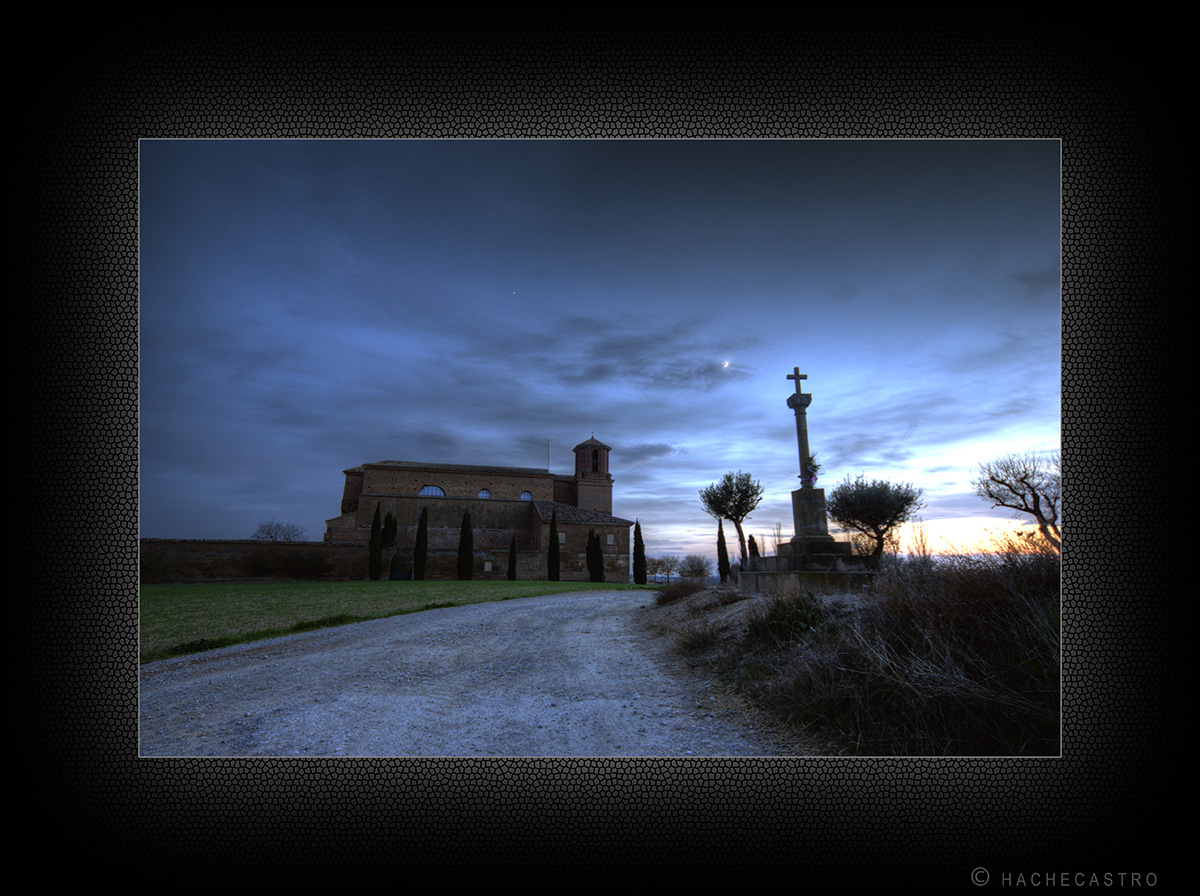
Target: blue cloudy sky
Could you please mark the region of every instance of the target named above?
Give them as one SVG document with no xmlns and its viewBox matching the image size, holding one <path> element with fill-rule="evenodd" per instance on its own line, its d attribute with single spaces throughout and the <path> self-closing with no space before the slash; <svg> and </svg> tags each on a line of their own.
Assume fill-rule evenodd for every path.
<svg viewBox="0 0 1200 896">
<path fill-rule="evenodd" d="M 140 512 L 143 537 L 247 538 L 262 519 L 295 522 L 315 541 L 339 509 L 344 468 L 383 459 L 544 467 L 570 473 L 573 446 L 593 435 L 613 448 L 614 514 L 641 520 L 649 554 L 715 553 L 715 522 L 702 511 L 697 492 L 729 471 L 748 470 L 767 495 L 745 526 L 749 534 L 791 529 L 790 491 L 799 485 L 794 417 L 786 405 L 794 366 L 807 376 L 809 436 L 827 490 L 850 475 L 909 482 L 923 490 L 930 533 L 960 543 L 1012 519 L 973 495 L 969 481 L 979 462 L 1006 452 L 1053 449 L 1059 444 L 1060 352 L 1060 146 L 1054 140 L 226 141 L 142 141 L 140 149 Z"/>
</svg>

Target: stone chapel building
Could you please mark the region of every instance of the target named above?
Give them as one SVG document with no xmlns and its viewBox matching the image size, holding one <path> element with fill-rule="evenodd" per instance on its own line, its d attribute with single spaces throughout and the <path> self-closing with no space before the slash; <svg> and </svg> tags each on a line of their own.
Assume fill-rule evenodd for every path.
<svg viewBox="0 0 1200 896">
<path fill-rule="evenodd" d="M 327 520 L 324 541 L 331 543 L 368 543 L 376 506 L 382 519 L 390 512 L 398 522 L 396 547 L 384 553 L 386 577 L 410 578 L 418 522 L 423 509 L 428 510 L 428 547 L 426 579 L 454 579 L 457 574 L 457 551 L 464 511 L 471 511 L 476 579 L 502 579 L 507 577 L 509 549 L 515 536 L 518 580 L 546 580 L 551 518 L 556 516 L 560 558 L 560 578 L 565 581 L 588 581 L 586 555 L 589 530 L 597 531 L 604 556 L 606 581 L 629 582 L 632 521 L 612 516 L 612 478 L 609 472 L 609 447 L 593 437 L 574 447 L 575 467 L 573 476 L 558 475 L 544 469 L 381 461 L 346 469 L 340 516 Z"/>
</svg>

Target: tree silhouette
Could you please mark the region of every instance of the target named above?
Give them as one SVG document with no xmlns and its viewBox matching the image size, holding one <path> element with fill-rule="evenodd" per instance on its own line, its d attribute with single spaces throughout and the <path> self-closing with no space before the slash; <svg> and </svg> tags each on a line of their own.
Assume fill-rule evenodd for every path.
<svg viewBox="0 0 1200 896">
<path fill-rule="evenodd" d="M 828 516 L 842 527 L 852 529 L 866 536 L 874 542 L 870 555 L 877 557 L 882 555 L 886 539 L 895 529 L 908 520 L 924 505 L 920 500 L 922 492 L 907 483 L 896 484 L 881 480 L 866 481 L 861 475 L 852 481 L 848 478 L 831 491 L 825 504 Z"/>
<path fill-rule="evenodd" d="M 556 508 L 552 512 L 549 534 L 549 542 L 547 556 L 547 576 L 549 581 L 560 581 L 560 555 L 556 514 Z"/>
<path fill-rule="evenodd" d="M 469 510 L 464 512 L 460 532 L 457 563 L 457 578 L 462 581 L 468 581 L 473 579 L 474 562 L 473 545 L 473 532 Z"/>
<path fill-rule="evenodd" d="M 419 518 L 414 547 L 413 566 L 413 580 L 424 581 L 426 573 L 428 546 L 428 510 L 423 507 Z"/>
<path fill-rule="evenodd" d="M 740 556 L 744 567 L 747 556 L 746 541 L 741 524 L 758 505 L 763 496 L 763 489 L 760 483 L 752 479 L 750 474 L 739 471 L 736 475 L 730 471 L 718 482 L 700 491 L 700 495 L 704 509 L 709 514 L 719 519 L 729 519 L 735 526 L 739 540 Z"/>
<path fill-rule="evenodd" d="M 724 534 L 722 521 L 718 518 L 718 572 L 721 583 L 725 583 L 729 578 L 731 573 L 726 542 Z"/>
<path fill-rule="evenodd" d="M 376 505 L 370 532 L 368 547 L 368 578 L 375 582 L 381 578 L 383 538 L 382 533 L 380 505 Z"/>
<path fill-rule="evenodd" d="M 639 521 L 635 520 L 633 564 L 633 578 L 635 584 L 647 584 L 647 564 L 643 539 Z"/>
<path fill-rule="evenodd" d="M 276 542 L 294 542 L 303 540 L 304 530 L 296 524 L 285 523 L 274 520 L 260 522 L 251 537 L 254 540 Z"/>
<path fill-rule="evenodd" d="M 993 507 L 1005 507 L 1034 517 L 1040 533 L 1055 550 L 1061 554 L 1061 535 L 1058 522 L 1061 505 L 1061 452 L 1055 451 L 1047 455 L 1029 454 L 1009 454 L 980 465 L 980 474 L 971 481 L 978 496 L 992 502 Z"/>
</svg>

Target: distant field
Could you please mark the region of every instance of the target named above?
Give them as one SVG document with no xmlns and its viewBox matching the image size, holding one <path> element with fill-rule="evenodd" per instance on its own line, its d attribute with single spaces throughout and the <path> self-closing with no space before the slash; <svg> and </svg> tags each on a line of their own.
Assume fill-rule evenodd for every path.
<svg viewBox="0 0 1200 896">
<path fill-rule="evenodd" d="M 140 662 L 144 662 L 302 631 L 436 608 L 551 594 L 593 590 L 659 590 L 659 586 L 584 582 L 514 582 L 494 581 L 283 582 L 149 585 L 140 588 Z"/>
</svg>

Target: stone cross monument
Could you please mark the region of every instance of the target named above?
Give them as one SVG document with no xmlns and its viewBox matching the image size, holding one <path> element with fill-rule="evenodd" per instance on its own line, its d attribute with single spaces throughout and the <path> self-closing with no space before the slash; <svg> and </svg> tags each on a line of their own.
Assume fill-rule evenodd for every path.
<svg viewBox="0 0 1200 896">
<path fill-rule="evenodd" d="M 794 524 L 794 542 L 821 543 L 833 542 L 833 537 L 829 535 L 824 490 L 813 487 L 811 471 L 808 466 L 810 451 L 808 439 L 806 410 L 812 401 L 812 395 L 801 391 L 801 381 L 806 379 L 797 366 L 787 379 L 796 381 L 795 392 L 787 397 L 787 405 L 795 412 L 800 468 L 801 488 L 792 492 Z"/>
<path fill-rule="evenodd" d="M 838 541 L 829 535 L 825 491 L 814 487 L 809 462 L 810 455 L 806 412 L 812 400 L 812 395 L 802 392 L 801 381 L 807 379 L 796 367 L 786 378 L 795 382 L 795 392 L 787 397 L 787 405 L 795 412 L 800 468 L 801 487 L 791 491 L 795 533 L 789 541 L 777 545 L 776 555 L 750 559 L 739 573 L 739 586 L 754 591 L 768 589 L 772 584 L 791 579 L 806 587 L 810 584 L 822 586 L 857 587 L 872 570 L 871 562 L 874 558 L 864 555 L 854 555 L 850 542 Z"/>
</svg>

